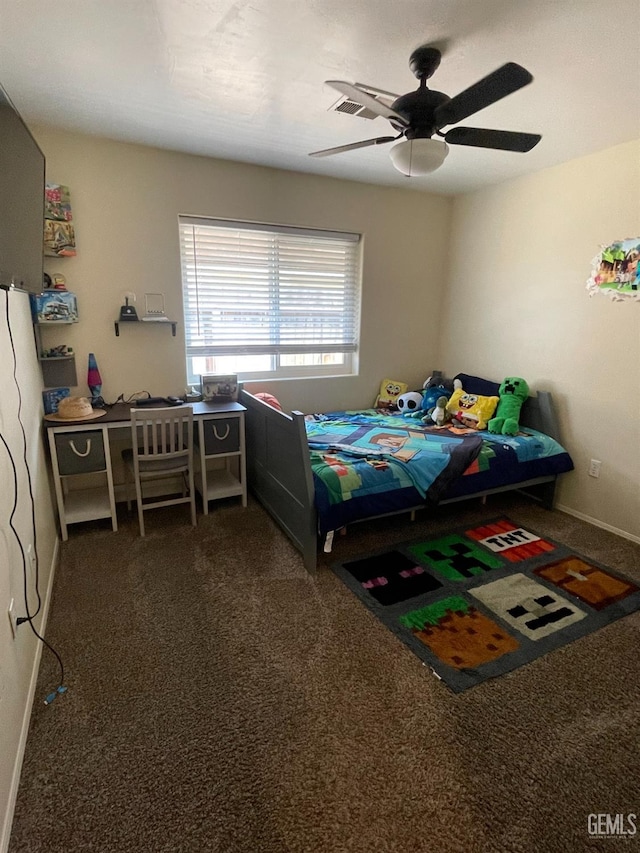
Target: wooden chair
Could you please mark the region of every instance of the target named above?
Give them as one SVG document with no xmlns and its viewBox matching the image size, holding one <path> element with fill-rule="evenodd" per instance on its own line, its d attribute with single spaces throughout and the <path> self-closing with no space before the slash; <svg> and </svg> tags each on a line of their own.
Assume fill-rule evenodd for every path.
<svg viewBox="0 0 640 853">
<path fill-rule="evenodd" d="M 140 535 L 145 537 L 145 530 L 143 514 L 145 510 L 176 504 L 189 503 L 191 507 L 191 519 L 193 527 L 197 525 L 193 465 L 193 409 L 189 405 L 172 408 L 142 409 L 131 408 L 132 448 L 123 450 L 122 455 L 127 476 L 127 508 L 131 510 L 130 473 L 135 483 Z M 142 483 L 169 478 L 181 473 L 183 483 L 182 496 L 143 502 Z"/>
</svg>

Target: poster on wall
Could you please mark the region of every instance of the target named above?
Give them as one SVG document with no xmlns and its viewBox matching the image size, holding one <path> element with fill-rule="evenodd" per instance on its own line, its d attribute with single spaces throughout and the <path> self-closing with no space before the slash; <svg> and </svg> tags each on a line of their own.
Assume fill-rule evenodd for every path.
<svg viewBox="0 0 640 853">
<path fill-rule="evenodd" d="M 616 241 L 605 247 L 592 262 L 592 272 L 586 286 L 590 294 L 603 293 L 615 301 L 622 301 L 627 299 L 640 300 L 640 237 Z"/>
<path fill-rule="evenodd" d="M 47 183 L 45 187 L 44 255 L 48 256 L 63 257 L 76 255 L 75 236 L 74 227 L 72 223 L 72 217 L 69 188 L 63 185 Z"/>
</svg>

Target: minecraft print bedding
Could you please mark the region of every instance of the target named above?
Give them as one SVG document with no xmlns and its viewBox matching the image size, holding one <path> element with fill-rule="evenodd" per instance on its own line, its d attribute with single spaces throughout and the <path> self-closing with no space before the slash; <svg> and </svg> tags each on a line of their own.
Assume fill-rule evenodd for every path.
<svg viewBox="0 0 640 853">
<path fill-rule="evenodd" d="M 323 535 L 357 520 L 485 491 L 570 470 L 572 465 L 569 455 L 556 440 L 534 429 L 524 429 L 516 436 L 495 436 L 485 431 L 472 430 L 472 434 L 460 435 L 456 429 L 438 428 L 371 410 L 358 412 L 339 412 L 313 416 L 305 421 L 311 456 L 319 534 Z"/>
<path fill-rule="evenodd" d="M 550 507 L 553 501 L 557 476 L 574 468 L 571 457 L 560 442 L 560 434 L 551 393 L 541 390 L 527 400 L 522 409 L 519 434 L 515 436 L 496 436 L 484 431 L 474 431 L 474 437 L 482 442 L 467 462 L 436 476 L 431 486 L 417 488 L 404 463 L 398 461 L 397 454 L 370 454 L 369 462 L 363 461 L 367 453 L 346 453 L 346 461 L 336 456 L 343 450 L 310 446 L 307 431 L 314 432 L 318 425 L 343 417 L 345 413 L 335 413 L 306 419 L 301 412 L 286 413 L 273 408 L 242 389 L 239 400 L 246 408 L 247 475 L 249 488 L 302 554 L 306 569 L 314 571 L 317 564 L 318 538 L 347 524 L 373 516 L 408 511 L 438 502 L 446 503 L 518 488 Z M 328 453 L 340 464 L 345 464 L 340 492 L 352 493 L 349 500 L 337 501 L 336 469 L 332 470 L 329 485 L 320 473 L 335 461 L 321 458 Z M 464 387 L 475 393 L 494 395 L 500 385 L 460 373 Z M 469 441 L 448 447 L 472 447 Z M 350 475 L 355 489 L 346 488 Z M 358 479 L 352 479 L 355 459 Z M 462 451 L 452 455 L 461 463 Z M 383 428 L 378 420 L 372 427 Z"/>
</svg>

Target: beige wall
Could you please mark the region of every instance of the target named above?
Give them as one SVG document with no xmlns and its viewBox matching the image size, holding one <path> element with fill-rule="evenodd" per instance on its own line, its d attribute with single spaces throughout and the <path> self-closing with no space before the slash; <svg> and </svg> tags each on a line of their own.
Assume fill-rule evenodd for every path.
<svg viewBox="0 0 640 853">
<path fill-rule="evenodd" d="M 37 127 L 34 131 L 46 155 L 48 180 L 70 185 L 78 243 L 77 258 L 46 261 L 48 272 L 63 272 L 79 300 L 81 323 L 48 333 L 52 344 L 66 342 L 76 347 L 80 393 L 84 393 L 88 351 L 97 353 L 107 401 L 145 388 L 155 394 L 181 393 L 185 383 L 182 322 L 174 339 L 167 327 L 127 326 L 116 339 L 112 328 L 124 291 L 134 290 L 142 304 L 145 291 L 164 291 L 169 315 L 182 319 L 177 217 L 182 213 L 359 231 L 365 235 L 360 370 L 358 377 L 266 383 L 286 407 L 310 411 L 370 404 L 383 377 L 404 379 L 417 388 L 432 367 L 483 374 L 498 379 L 509 374 L 523 375 L 535 387 L 554 391 L 566 442 L 578 469 L 562 481 L 558 501 L 569 510 L 633 536 L 640 537 L 640 438 L 637 402 L 620 387 L 638 388 L 640 365 L 640 304 L 611 302 L 600 294 L 590 299 L 585 288 L 592 259 L 605 242 L 640 234 L 638 142 L 627 144 L 486 190 L 452 200 L 419 192 L 383 188 L 174 153 Z M 603 461 L 598 481 L 585 473 L 591 457 Z"/>
<path fill-rule="evenodd" d="M 180 154 L 35 127 L 34 132 L 47 158 L 47 179 L 70 186 L 78 250 L 76 258 L 47 260 L 46 271 L 63 273 L 78 296 L 81 321 L 76 327 L 48 332 L 51 345 L 64 342 L 76 347 L 79 390 L 85 394 L 87 352 L 95 352 L 104 382 L 103 393 L 107 401 L 143 389 L 159 395 L 182 393 L 186 382 L 182 321 L 174 339 L 167 327 L 127 326 L 116 339 L 113 327 L 124 291 L 134 291 L 144 307 L 144 292 L 164 292 L 168 315 L 182 320 L 182 310 L 177 218 L 182 213 L 362 232 L 364 236 L 364 252 L 360 372 L 358 377 L 270 382 L 264 387 L 276 393 L 285 407 L 313 411 L 352 405 L 371 405 L 383 378 L 390 376 L 419 387 L 435 364 L 437 328 L 443 290 L 443 247 L 448 239 L 451 199 L 414 192 L 384 188 Z"/>
<path fill-rule="evenodd" d="M 633 142 L 455 200 L 450 255 L 450 275 L 441 323 L 439 363 L 450 372 L 460 369 L 500 380 L 507 375 L 522 375 L 535 387 L 551 389 L 559 406 L 563 437 L 576 463 L 576 471 L 562 479 L 558 501 L 563 508 L 640 539 L 640 302 L 613 302 L 599 294 L 590 298 L 585 288 L 593 259 L 603 246 L 617 239 L 640 236 L 640 142 Z M 600 479 L 589 478 L 586 470 L 592 457 L 602 462 Z"/>
</svg>

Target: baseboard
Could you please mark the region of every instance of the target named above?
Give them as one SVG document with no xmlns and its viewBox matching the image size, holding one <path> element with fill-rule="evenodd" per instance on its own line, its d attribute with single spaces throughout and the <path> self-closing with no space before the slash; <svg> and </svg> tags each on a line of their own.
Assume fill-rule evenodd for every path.
<svg viewBox="0 0 640 853">
<path fill-rule="evenodd" d="M 578 518 L 602 529 L 606 530 L 626 539 L 640 544 L 640 536 L 636 536 L 628 532 L 610 525 L 588 515 L 575 510 L 565 505 L 555 503 L 554 508 L 565 513 Z"/>
<path fill-rule="evenodd" d="M 27 700 L 25 707 L 16 757 L 2 833 L 0 840 L 0 853 L 4 853 L 8 850 L 14 813 L 30 722 L 43 644 L 37 640 Z M 45 637 L 45 632 L 55 573 L 59 555 L 60 539 L 56 538 L 49 575 L 49 580 L 43 603 L 41 623 L 38 629 L 41 635 Z"/>
</svg>

